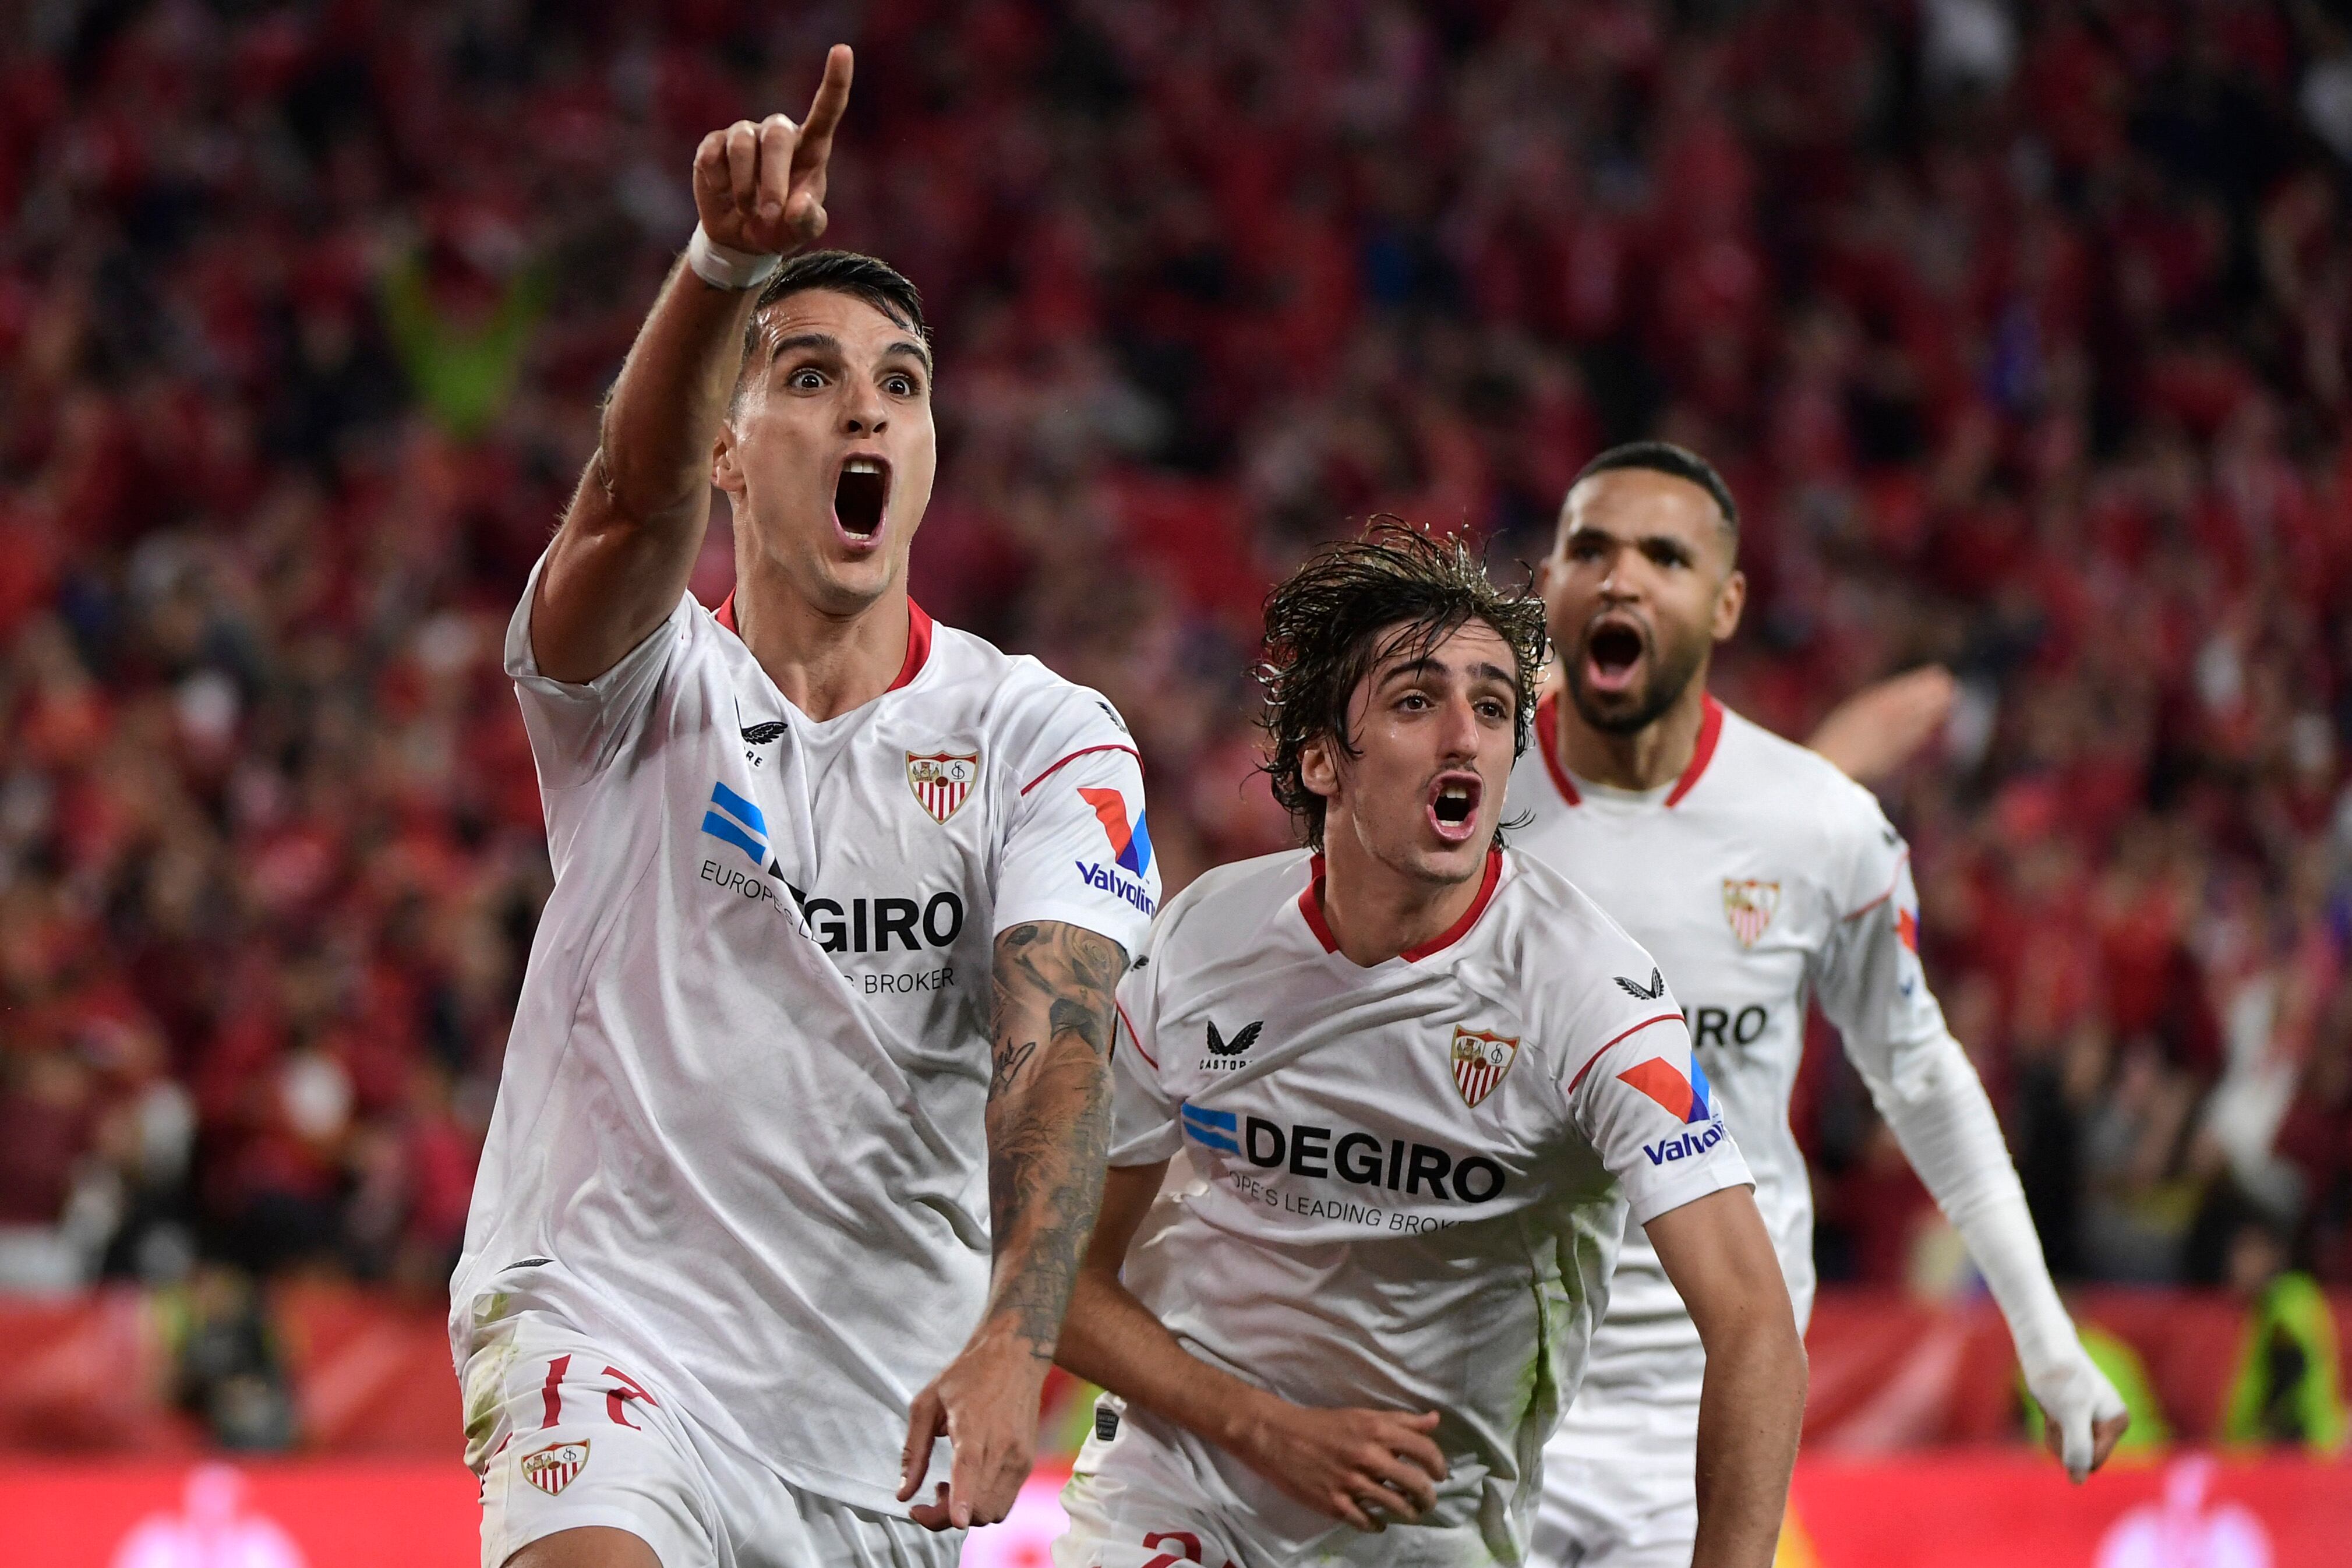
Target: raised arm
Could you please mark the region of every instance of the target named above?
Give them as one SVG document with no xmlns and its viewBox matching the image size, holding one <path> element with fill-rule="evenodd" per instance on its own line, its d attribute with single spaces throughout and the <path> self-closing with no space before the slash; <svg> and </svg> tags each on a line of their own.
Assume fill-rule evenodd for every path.
<svg viewBox="0 0 2352 1568">
<path fill-rule="evenodd" d="M 1132 1240 L 1163 1181 L 1167 1162 L 1109 1171 L 1098 1220 L 1074 1290 L 1056 1359 L 1065 1369 L 1234 1453 L 1297 1501 L 1367 1531 L 1383 1528 L 1382 1515 L 1411 1521 L 1434 1504 L 1434 1483 L 1447 1474 L 1443 1454 L 1431 1439 L 1437 1415 L 1358 1408 L 1325 1409 L 1296 1405 L 1192 1355 L 1123 1284 L 1119 1274 Z"/>
<path fill-rule="evenodd" d="M 813 243 L 825 229 L 826 168 L 832 140 L 847 102 L 853 65 L 849 47 L 835 46 L 804 125 L 780 114 L 709 133 L 697 150 L 692 181 L 702 240 L 720 249 L 708 270 L 725 276 L 729 253 L 747 263 L 740 288 L 714 284 L 684 260 L 671 270 L 604 407 L 598 446 L 575 491 L 539 581 L 531 618 L 532 655 L 543 675 L 582 684 L 608 670 L 655 629 L 677 605 L 705 534 L 714 446 L 741 364 L 744 335 L 766 272 L 751 258 L 785 255 Z"/>
<path fill-rule="evenodd" d="M 1767 1568 L 1773 1561 L 1801 1428 L 1807 1376 L 1805 1352 L 1776 1255 L 1748 1186 L 1722 1188 L 1650 1219 L 1645 1230 L 1699 1332 L 1706 1356 L 1696 1450 L 1697 1534 L 1691 1568 Z"/>
<path fill-rule="evenodd" d="M 1053 1361 L 1079 1258 L 1092 1232 L 1102 1191 L 1108 1138 L 1108 1060 L 1116 984 L 1127 963 L 1119 945 L 1091 931 L 1055 921 L 1010 926 L 994 946 L 993 1070 L 986 1110 L 993 1264 L 989 1299 L 981 1323 L 956 1360 L 916 1398 L 911 1411 L 899 1500 L 913 1498 L 939 1436 L 954 1442 L 951 1477 L 937 1499 L 910 1509 L 910 1517 L 934 1530 L 992 1522 L 1004 1517 L 1032 1466 L 1043 1378 Z"/>
</svg>

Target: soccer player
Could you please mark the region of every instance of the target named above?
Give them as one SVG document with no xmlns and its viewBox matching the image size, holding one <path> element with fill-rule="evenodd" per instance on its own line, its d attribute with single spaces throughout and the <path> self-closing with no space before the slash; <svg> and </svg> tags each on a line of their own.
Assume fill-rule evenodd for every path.
<svg viewBox="0 0 2352 1568">
<path fill-rule="evenodd" d="M 1642 949 L 1555 870 L 1502 847 L 1496 831 L 1545 646 L 1538 603 L 1498 593 L 1462 547 L 1391 526 L 1312 559 L 1268 599 L 1270 773 L 1312 847 L 1213 870 L 1171 902 L 1121 989 L 1110 1177 L 1058 1352 L 1065 1367 L 1109 1389 L 1065 1499 L 1074 1525 L 1055 1551 L 1060 1568 L 1267 1568 L 1294 1563 L 1483 1564 L 1525 1558 L 1540 1445 L 1576 1387 L 1626 1222 L 1646 1230 L 1709 1348 L 1700 1547 L 1710 1568 L 1769 1563 L 1801 1417 L 1803 1352 L 1779 1267 L 1676 1005 Z M 1165 1170 L 1181 1149 L 1195 1175 L 1155 1206 Z"/>
<path fill-rule="evenodd" d="M 1567 492 L 1552 552 L 1538 570 L 1560 677 L 1537 706 L 1537 742 L 1514 773 L 1511 806 L 1533 816 L 1517 843 L 1572 879 L 1657 957 L 1656 984 L 1677 991 L 1702 1067 L 1745 1153 L 1801 1324 L 1812 1304 L 1811 1212 L 1806 1169 L 1788 1124 L 1809 996 L 1818 999 L 1901 1145 L 1966 1243 L 2009 1322 L 2030 1387 L 2063 1439 L 2063 1461 L 2077 1479 L 2104 1461 L 2124 1426 L 2123 1404 L 2084 1352 L 2054 1289 L 1989 1100 L 1927 985 L 1916 952 L 1917 907 L 1904 843 L 1868 793 L 1823 759 L 1725 710 L 1706 690 L 1712 646 L 1734 634 L 1744 601 L 1735 501 L 1713 467 L 1682 447 L 1645 441 L 1597 457 Z M 1682 1568 L 1704 1523 L 1693 1485 L 1704 1495 L 1703 1331 L 1675 1295 L 1664 1256 L 1629 1231 L 1583 1390 L 1546 1451 L 1538 1561 L 1583 1568 Z M 1937 704 L 1934 681 L 1894 702 Z"/>
<path fill-rule="evenodd" d="M 933 483 L 932 356 L 915 289 L 878 260 L 805 248 L 824 230 L 827 153 L 850 90 L 850 51 L 835 48 L 804 126 L 778 116 L 710 134 L 693 161 L 698 233 L 656 300 L 604 410 L 600 445 L 513 617 L 506 648 L 539 769 L 556 880 L 530 954 L 452 1299 L 471 1463 L 482 1479 L 484 1565 L 952 1563 L 965 1526 L 1003 1517 L 1030 1468 L 1041 1384 L 1100 1192 L 1115 984 L 1158 898 L 1136 753 L 1101 699 L 929 618 L 908 598 L 907 559 Z M 737 588 L 715 616 L 687 594 L 714 480 L 733 505 Z M 951 1466 L 934 1470 L 940 1432 L 951 1436 Z"/>
</svg>

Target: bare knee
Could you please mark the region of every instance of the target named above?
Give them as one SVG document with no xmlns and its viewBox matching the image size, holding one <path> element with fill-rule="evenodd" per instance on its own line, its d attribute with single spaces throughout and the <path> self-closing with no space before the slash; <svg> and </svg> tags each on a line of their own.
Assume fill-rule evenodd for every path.
<svg viewBox="0 0 2352 1568">
<path fill-rule="evenodd" d="M 657 1556 L 645 1540 L 627 1531 L 604 1526 L 583 1526 L 554 1532 L 527 1545 L 507 1558 L 503 1568 L 663 1568 Z"/>
</svg>

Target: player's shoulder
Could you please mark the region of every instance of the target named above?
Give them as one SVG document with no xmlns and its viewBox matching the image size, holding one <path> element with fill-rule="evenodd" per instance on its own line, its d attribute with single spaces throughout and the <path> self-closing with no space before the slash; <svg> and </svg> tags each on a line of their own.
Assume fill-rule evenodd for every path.
<svg viewBox="0 0 2352 1568">
<path fill-rule="evenodd" d="M 1096 747 L 1135 749 L 1125 720 L 1102 693 L 1071 681 L 1033 656 L 1008 654 L 974 634 L 934 621 L 928 629 L 931 643 L 925 676 L 912 689 L 926 702 L 969 710 L 971 721 L 994 745 L 1006 763 L 1047 763 L 1081 749 Z"/>
<path fill-rule="evenodd" d="M 1819 752 L 1781 736 L 1726 707 L 1713 783 L 1725 793 L 1725 804 L 1769 817 L 1780 831 L 1810 839 L 1810 847 L 1823 852 L 1855 847 L 1879 837 L 1887 825 L 1877 797 Z"/>
<path fill-rule="evenodd" d="M 1581 995 L 1592 984 L 1608 984 L 1611 977 L 1638 969 L 1645 975 L 1654 965 L 1646 950 L 1612 916 L 1559 869 L 1536 856 L 1506 849 L 1504 877 L 1496 891 L 1491 957 L 1514 973 L 1522 986 L 1539 992 L 1555 988 L 1570 995 Z"/>
<path fill-rule="evenodd" d="M 1297 899 L 1310 879 L 1311 852 L 1301 847 L 1219 865 L 1200 874 L 1163 906 L 1155 923 L 1155 937 L 1162 942 L 1180 941 L 1189 947 L 1220 944 L 1237 949 L 1248 943 L 1258 925 Z"/>
</svg>

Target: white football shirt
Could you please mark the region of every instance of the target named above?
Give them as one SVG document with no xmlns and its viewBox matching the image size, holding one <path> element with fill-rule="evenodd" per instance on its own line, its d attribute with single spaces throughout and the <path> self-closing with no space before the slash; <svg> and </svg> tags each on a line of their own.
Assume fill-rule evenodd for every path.
<svg viewBox="0 0 2352 1568">
<path fill-rule="evenodd" d="M 1123 1025 L 1114 1058 L 1114 1166 L 1146 1164 L 1185 1152 L 1196 1179 L 1161 1199 L 1123 1275 L 1139 1298 L 1194 1354 L 1297 1403 L 1437 1411 L 1451 1474 L 1425 1521 L 1368 1537 L 1291 1502 L 1231 1455 L 1140 1411 L 1080 1455 L 1079 1469 L 1230 1520 L 1233 1535 L 1271 1563 L 1316 1550 L 1389 1563 L 1514 1561 L 1524 1555 L 1536 1457 L 1579 1378 L 1623 1228 L 1749 1177 L 1693 1063 L 1681 1012 L 1650 957 L 1593 903 L 1551 868 L 1506 850 L 1491 855 L 1476 902 L 1454 928 L 1427 946 L 1367 969 L 1337 952 L 1319 914 L 1319 864 L 1301 850 L 1211 871 L 1173 901 L 1119 991 Z"/>
<path fill-rule="evenodd" d="M 538 674 L 529 639 L 535 568 L 505 647 L 539 770 L 556 880 L 530 955 L 451 1300 L 457 1363 L 520 1310 L 551 1314 L 604 1349 L 658 1399 L 685 1406 L 699 1431 L 804 1489 L 894 1513 L 907 1408 L 976 1326 L 991 1268 L 984 1122 L 993 938 L 1021 921 L 1067 921 L 1139 952 L 1158 896 L 1138 760 L 1121 721 L 1100 697 L 914 611 L 905 668 L 881 698 L 819 723 L 786 701 L 726 620 L 684 595 L 667 622 L 593 683 L 570 686 Z"/>
<path fill-rule="evenodd" d="M 1875 1083 L 1899 1073 L 1906 1051 L 1939 1046 L 1948 1034 L 1916 954 L 1916 907 L 1906 846 L 1869 793 L 1817 753 L 1780 738 L 1707 699 L 1693 759 L 1675 784 L 1637 795 L 1572 778 L 1557 763 L 1558 695 L 1538 703 L 1535 743 L 1514 768 L 1508 808 L 1531 816 L 1513 843 L 1569 877 L 1651 952 L 1679 997 L 1697 1055 L 1755 1177 L 1757 1201 L 1775 1246 L 1801 1328 L 1808 1321 L 1814 1290 L 1811 1204 L 1806 1165 L 1789 1124 L 1789 1106 L 1802 1052 L 1808 996 L 1817 996 L 1863 1072 Z M 1696 1330 L 1643 1236 L 1629 1231 L 1586 1378 L 1587 1399 L 1567 1415 L 1558 1442 L 1588 1453 L 1607 1453 L 1670 1406 L 1688 1424 L 1705 1366 Z"/>
</svg>

